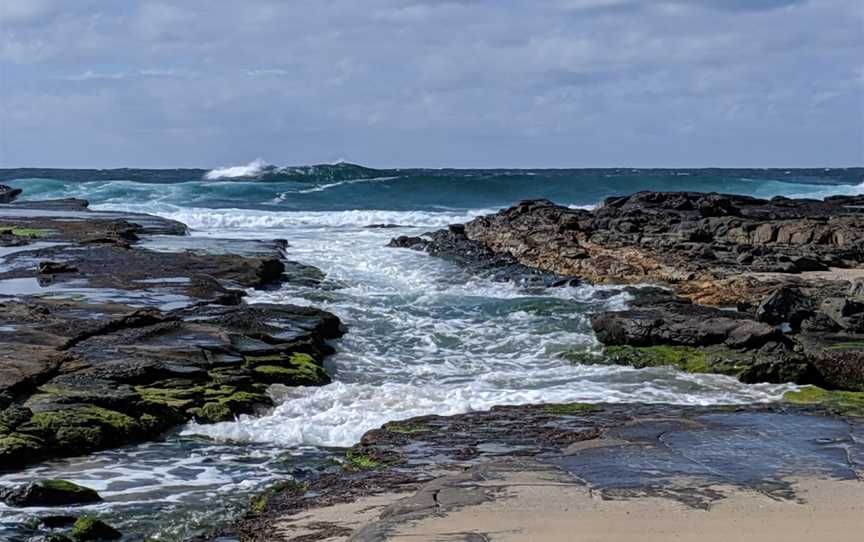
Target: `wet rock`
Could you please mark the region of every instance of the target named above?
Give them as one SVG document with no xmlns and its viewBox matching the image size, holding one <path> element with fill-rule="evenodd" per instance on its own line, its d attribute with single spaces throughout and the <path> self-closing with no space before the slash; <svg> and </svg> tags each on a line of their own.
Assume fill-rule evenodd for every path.
<svg viewBox="0 0 864 542">
<path fill-rule="evenodd" d="M 597 283 L 659 282 L 676 285 L 686 297 L 708 304 L 732 306 L 743 301 L 756 305 L 766 295 L 764 283 L 748 280 L 745 273 L 777 272 L 791 276 L 806 272 L 827 270 L 829 264 L 834 267 L 864 266 L 864 225 L 854 197 L 843 197 L 824 201 L 783 199 L 765 200 L 743 196 L 686 192 L 641 192 L 628 196 L 610 198 L 595 211 L 571 209 L 543 200 L 527 200 L 497 213 L 477 218 L 464 225 L 464 238 L 481 243 L 494 254 L 510 256 L 522 265 L 565 276 L 571 276 Z M 789 279 L 774 276 L 767 285 L 777 287 Z M 464 244 L 463 252 L 476 249 Z"/>
<path fill-rule="evenodd" d="M 22 189 L 14 189 L 8 186 L 4 185 L 0 185 L 0 204 L 8 204 L 13 202 L 22 193 Z"/>
<path fill-rule="evenodd" d="M 396 248 L 406 248 L 426 252 L 433 256 L 452 261 L 469 270 L 474 274 L 496 281 L 517 283 L 524 286 L 554 287 L 579 283 L 576 278 L 541 271 L 521 264 L 511 255 L 492 251 L 480 242 L 474 241 L 466 237 L 464 227 L 460 225 L 452 225 L 446 230 L 426 234 L 426 237 L 409 237 L 403 236 L 392 239 L 388 246 Z"/>
<path fill-rule="evenodd" d="M 591 315 L 591 326 L 605 347 L 701 349 L 700 355 L 726 358 L 711 368 L 736 376 L 746 382 L 810 382 L 842 389 L 857 389 L 859 360 L 864 353 L 864 345 L 854 336 L 864 333 L 864 301 L 855 300 L 859 289 L 850 279 L 856 272 L 839 272 L 832 268 L 864 268 L 864 208 L 860 197 L 828 198 L 824 201 L 782 198 L 767 200 L 743 196 L 686 192 L 640 192 L 629 196 L 609 198 L 594 211 L 565 208 L 545 200 L 527 200 L 499 212 L 417 238 L 395 238 L 390 246 L 414 248 L 449 259 L 475 272 L 485 272 L 490 266 L 508 270 L 519 266 L 519 273 L 544 272 L 602 283 L 662 283 L 671 290 L 632 289 L 635 297 L 624 311 L 607 311 Z M 820 334 L 841 333 L 843 350 L 814 348 Z M 617 362 L 640 365 L 657 356 L 630 353 L 616 356 Z M 686 367 L 691 358 L 671 364 Z"/>
<path fill-rule="evenodd" d="M 71 531 L 71 537 L 77 542 L 108 540 L 116 540 L 122 538 L 122 533 L 108 524 L 98 519 L 91 516 L 82 516 L 75 522 Z"/>
<path fill-rule="evenodd" d="M 0 221 L 12 236 L 24 239 L 33 246 L 4 255 L 0 283 L 0 469 L 14 469 L 44 459 L 87 453 L 153 438 L 173 426 L 193 419 L 203 423 L 226 421 L 273 406 L 266 389 L 271 385 L 316 386 L 331 382 L 322 362 L 334 349 L 326 343 L 345 332 L 337 316 L 310 307 L 241 304 L 247 288 L 267 288 L 285 281 L 316 288 L 325 278 L 318 268 L 284 260 L 285 241 L 252 241 L 185 238 L 177 242 L 161 237 L 185 234 L 185 226 L 156 217 L 88 211 L 81 202 L 43 202 L 9 210 L 0 209 Z"/>
<path fill-rule="evenodd" d="M 756 312 L 756 316 L 761 321 L 773 325 L 788 324 L 794 329 L 800 328 L 802 322 L 814 315 L 814 304 L 811 298 L 797 288 L 791 287 L 780 287 L 761 302 Z"/>
<path fill-rule="evenodd" d="M 38 271 L 41 274 L 50 274 L 73 273 L 79 271 L 76 267 L 67 263 L 48 261 L 39 262 Z"/>
<path fill-rule="evenodd" d="M 393 521 L 416 522 L 420 517 L 438 515 L 449 506 L 461 506 L 496 498 L 489 485 L 500 489 L 498 470 L 506 460 L 514 473 L 525 474 L 527 460 L 544 466 L 543 483 L 572 484 L 595 498 L 613 500 L 638 498 L 671 499 L 679 506 L 704 510 L 727 497 L 726 490 L 754 492 L 784 501 L 797 500 L 796 487 L 787 480 L 789 471 L 826 481 L 855 479 L 863 446 L 857 437 L 864 394 L 807 388 L 788 394 L 785 404 L 700 407 L 696 406 L 626 404 L 559 404 L 506 406 L 454 416 L 427 416 L 391 422 L 367 433 L 346 454 L 343 467 L 305 478 L 302 485 L 290 480 L 253 499 L 250 512 L 226 528 L 219 529 L 202 539 L 220 540 L 219 536 L 259 541 L 271 540 L 274 523 L 290 528 L 326 520 L 331 527 L 343 527 L 332 515 L 332 507 L 341 503 L 364 503 L 363 498 L 375 496 L 376 518 L 345 525 L 339 536 L 373 540 L 381 538 Z M 450 486 L 439 483 L 442 476 L 456 476 L 456 483 Z M 379 499 L 392 495 L 391 505 L 384 508 Z M 473 487 L 477 498 L 459 493 Z M 316 516 L 322 509 L 331 512 L 327 518 Z M 838 449 L 838 441 L 851 446 Z"/>
<path fill-rule="evenodd" d="M 64 480 L 41 480 L 22 486 L 0 489 L 0 499 L 9 506 L 18 507 L 33 507 L 77 505 L 98 502 L 102 500 L 96 491 Z"/>
<path fill-rule="evenodd" d="M 55 529 L 67 527 L 71 527 L 77 519 L 77 517 L 68 515 L 53 515 L 49 516 L 44 516 L 38 519 L 39 525 L 45 528 L 51 529 Z"/>
<path fill-rule="evenodd" d="M 49 533 L 51 534 L 42 535 L 30 538 L 28 542 L 73 542 L 72 539 L 62 534 L 56 533 Z"/>
</svg>

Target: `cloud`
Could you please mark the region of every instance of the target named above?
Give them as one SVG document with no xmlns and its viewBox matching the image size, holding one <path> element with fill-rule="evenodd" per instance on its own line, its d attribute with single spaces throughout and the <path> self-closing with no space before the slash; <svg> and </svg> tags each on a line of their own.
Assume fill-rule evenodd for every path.
<svg viewBox="0 0 864 542">
<path fill-rule="evenodd" d="M 88 70 L 82 73 L 65 76 L 61 78 L 71 81 L 109 80 L 118 80 L 126 78 L 127 74 L 123 72 L 105 73 L 97 72 L 90 70 Z"/>
<path fill-rule="evenodd" d="M 197 166 L 247 162 L 259 154 L 284 163 L 331 161 L 338 157 L 376 165 L 482 166 L 707 165 L 838 165 L 862 161 L 864 106 L 864 9 L 857 0 L 477 0 L 257 1 L 213 4 L 204 0 L 123 2 L 84 0 L 74 2 L 5 0 L 4 34 L 0 40 L 2 122 L 6 128 L 0 146 L 0 165 Z M 94 136 L 110 151 L 97 157 L 92 150 Z"/>
</svg>

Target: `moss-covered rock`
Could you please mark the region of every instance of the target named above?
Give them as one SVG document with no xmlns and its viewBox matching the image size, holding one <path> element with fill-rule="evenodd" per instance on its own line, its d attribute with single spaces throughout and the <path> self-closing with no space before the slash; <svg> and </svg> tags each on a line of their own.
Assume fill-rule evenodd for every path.
<svg viewBox="0 0 864 542">
<path fill-rule="evenodd" d="M 45 446 L 45 442 L 40 438 L 24 433 L 12 433 L 7 435 L 0 435 L 0 471 L 3 468 L 15 468 L 28 463 L 43 456 Z"/>
<path fill-rule="evenodd" d="M 738 367 L 733 364 L 716 363 L 709 366 L 709 357 L 706 351 L 698 347 L 680 346 L 653 346 L 643 347 L 621 346 L 613 346 L 604 348 L 604 354 L 611 363 L 631 366 L 639 369 L 649 367 L 672 366 L 686 372 L 697 373 L 720 372 L 726 374 L 737 374 L 744 367 Z"/>
<path fill-rule="evenodd" d="M 331 382 L 330 377 L 320 364 L 309 354 L 295 352 L 293 353 L 285 353 L 263 356 L 248 356 L 244 358 L 255 374 L 257 379 L 270 383 L 277 383 L 294 386 L 319 386 Z"/>
<path fill-rule="evenodd" d="M 773 383 L 791 382 L 801 384 L 816 383 L 821 382 L 821 377 L 805 357 L 795 352 L 766 353 L 760 352 L 735 350 L 718 345 L 705 347 L 657 345 L 658 346 L 606 346 L 601 354 L 581 352 L 572 352 L 562 354 L 573 362 L 587 364 L 604 364 L 629 366 L 639 369 L 654 367 L 673 367 L 684 372 L 718 374 L 736 377 L 743 382 L 748 383 L 768 382 Z"/>
<path fill-rule="evenodd" d="M 10 235 L 18 237 L 31 238 L 38 238 L 50 236 L 51 231 L 47 229 L 33 228 L 19 227 L 8 225 L 0 225 L 0 235 Z"/>
<path fill-rule="evenodd" d="M 24 485 L 0 490 L 0 500 L 11 506 L 21 507 L 42 506 L 62 506 L 98 502 L 103 500 L 96 491 L 86 487 L 63 480 L 53 479 L 44 479 Z"/>
<path fill-rule="evenodd" d="M 30 420 L 32 413 L 29 409 L 20 405 L 10 405 L 9 407 L 1 411 L 0 412 L 0 434 L 7 434 L 12 432 L 20 426 Z"/>
<path fill-rule="evenodd" d="M 293 480 L 286 480 L 277 483 L 267 488 L 258 494 L 252 497 L 250 501 L 250 512 L 254 514 L 261 514 L 266 508 L 268 503 L 273 496 L 284 493 L 301 494 L 305 492 L 308 486 Z"/>
<path fill-rule="evenodd" d="M 345 461 L 343 467 L 347 470 L 356 471 L 371 470 L 383 467 L 385 463 L 361 451 L 358 447 L 354 447 L 346 452 Z"/>
<path fill-rule="evenodd" d="M 820 405 L 830 412 L 841 415 L 864 417 L 864 392 L 838 391 L 830 391 L 814 386 L 807 386 L 798 390 L 785 393 L 783 399 L 788 403 L 804 405 Z"/>
<path fill-rule="evenodd" d="M 35 413 L 19 430 L 42 437 L 46 442 L 69 451 L 84 452 L 96 450 L 108 446 L 123 444 L 142 434 L 142 429 L 137 420 L 125 414 L 93 405 L 85 405 Z"/>
<path fill-rule="evenodd" d="M 71 533 L 71 537 L 77 542 L 81 542 L 103 540 L 116 540 L 122 538 L 122 533 L 108 524 L 92 516 L 82 516 L 74 523 Z"/>
<path fill-rule="evenodd" d="M 190 411 L 198 422 L 203 423 L 214 423 L 233 420 L 234 414 L 229 406 L 223 403 L 215 402 L 208 402 L 199 408 L 191 409 Z"/>
</svg>

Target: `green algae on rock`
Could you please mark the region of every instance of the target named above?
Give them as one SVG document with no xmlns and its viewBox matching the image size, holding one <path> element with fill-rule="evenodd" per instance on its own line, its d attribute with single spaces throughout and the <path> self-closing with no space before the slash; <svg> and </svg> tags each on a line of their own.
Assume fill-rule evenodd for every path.
<svg viewBox="0 0 864 542">
<path fill-rule="evenodd" d="M 351 471 L 358 471 L 373 470 L 382 467 L 385 463 L 376 459 L 370 455 L 362 452 L 357 446 L 346 451 L 344 469 Z"/>
<path fill-rule="evenodd" d="M 209 239 L 179 238 L 174 249 L 146 249 L 144 236 L 183 236 L 187 229 L 183 224 L 157 217 L 88 211 L 85 202 L 28 202 L 27 213 L 0 213 L 0 236 L 22 248 L 4 256 L 0 280 L 34 281 L 35 295 L 19 292 L 14 296 L 0 295 L 0 470 L 15 469 L 43 459 L 85 453 L 154 438 L 171 427 L 192 420 L 202 423 L 227 421 L 272 406 L 269 385 L 316 386 L 331 382 L 322 360 L 334 350 L 327 342 L 345 333 L 337 316 L 314 308 L 287 305 L 241 304 L 246 289 L 273 286 L 302 275 L 304 286 L 314 286 L 324 278 L 320 270 L 285 260 L 284 241 L 235 240 L 223 245 Z M 30 238 L 43 237 L 57 243 L 33 243 Z M 50 287 L 51 296 L 37 290 Z"/>
<path fill-rule="evenodd" d="M 803 384 L 820 381 L 819 376 L 805 357 L 795 352 L 768 353 L 736 350 L 720 346 L 703 346 L 661 345 L 643 346 L 617 345 L 604 347 L 600 355 L 574 354 L 565 353 L 564 356 L 575 363 L 594 364 L 607 364 L 628 366 L 640 369 L 658 367 L 672 367 L 687 373 L 718 374 L 735 377 L 745 383 L 757 383 L 761 382 L 778 383 L 789 382 Z"/>
<path fill-rule="evenodd" d="M 300 494 L 306 491 L 308 487 L 306 484 L 300 483 L 294 480 L 285 480 L 277 483 L 266 488 L 258 494 L 252 497 L 250 501 L 250 511 L 254 514 L 259 514 L 265 510 L 270 499 L 275 495 L 287 493 Z"/>
<path fill-rule="evenodd" d="M 50 236 L 51 232 L 49 229 L 36 228 L 18 227 L 10 225 L 4 225 L 0 224 L 0 235 L 11 235 L 16 237 L 33 238 L 38 238 Z"/>
<path fill-rule="evenodd" d="M 113 527 L 103 521 L 91 516 L 82 516 L 77 519 L 73 526 L 70 535 L 77 542 L 84 542 L 102 540 L 116 540 L 122 538 L 122 533 Z"/>
<path fill-rule="evenodd" d="M 794 404 L 805 405 L 818 405 L 835 414 L 859 417 L 864 417 L 864 392 L 840 391 L 825 390 L 816 386 L 805 386 L 799 390 L 786 392 L 783 397 L 784 401 Z"/>
</svg>

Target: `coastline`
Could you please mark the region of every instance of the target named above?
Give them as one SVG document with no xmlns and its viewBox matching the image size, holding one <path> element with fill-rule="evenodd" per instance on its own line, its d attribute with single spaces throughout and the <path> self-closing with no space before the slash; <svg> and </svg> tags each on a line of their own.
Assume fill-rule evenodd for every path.
<svg viewBox="0 0 864 542">
<path fill-rule="evenodd" d="M 408 501 L 429 502 L 429 488 L 461 482 L 470 469 L 497 469 L 503 489 L 542 483 L 547 475 L 561 481 L 562 472 L 547 473 L 549 456 L 571 457 L 585 452 L 652 443 L 670 431 L 653 429 L 632 441 L 608 436 L 630 426 L 672 423 L 678 433 L 696 423 L 704 433 L 718 428 L 692 419 L 727 415 L 777 416 L 801 423 L 819 419 L 853 428 L 841 439 L 848 452 L 843 475 L 808 472 L 798 463 L 789 463 L 797 482 L 773 472 L 761 477 L 775 484 L 767 499 L 784 505 L 742 520 L 740 528 L 749 533 L 754 524 L 799 516 L 795 495 L 836 493 L 837 501 L 819 495 L 809 525 L 823 533 L 824 517 L 840 518 L 845 526 L 860 510 L 848 504 L 860 495 L 861 458 L 859 420 L 864 414 L 861 320 L 859 199 L 834 198 L 826 203 L 780 201 L 773 216 L 741 214 L 742 197 L 655 193 L 636 197 L 637 209 L 618 198 L 598 210 L 603 226 L 598 229 L 595 215 L 542 202 L 524 202 L 497 214 L 416 238 L 395 238 L 391 246 L 418 249 L 455 261 L 471 273 L 522 284 L 553 288 L 572 285 L 597 275 L 573 273 L 595 258 L 620 284 L 661 281 L 667 288 L 628 286 L 629 307 L 595 314 L 590 321 L 605 349 L 602 356 L 574 354 L 574 363 L 612 363 L 636 367 L 673 366 L 685 372 L 729 374 L 747 383 L 784 382 L 808 386 L 786 393 L 784 405 L 698 408 L 630 403 L 611 405 L 572 404 L 507 407 L 448 419 L 436 417 L 390 423 L 365 435 L 339 466 L 302 482 L 278 484 L 254 500 L 247 515 L 222 533 L 243 540 L 272 540 L 274 525 L 284 530 L 283 539 L 318 540 L 388 536 L 443 537 L 435 519 L 402 518 L 413 527 L 397 526 L 391 520 Z M 289 280 L 319 285 L 323 272 L 285 259 L 283 242 L 225 240 L 184 237 L 185 225 L 151 216 L 87 211 L 86 201 L 68 200 L 5 206 L 0 212 L 8 259 L 0 280 L 36 282 L 58 290 L 47 297 L 19 291 L 26 301 L 5 300 L 4 338 L 16 354 L 5 361 L 4 369 L 37 356 L 47 360 L 34 372 L 6 373 L 8 396 L 3 405 L 5 466 L 17 466 L 57 455 L 72 455 L 154 438 L 183 421 L 219 422 L 272 405 L 264 390 L 271 384 L 323 385 L 330 381 L 321 364 L 333 349 L 325 342 L 344 333 L 338 318 L 325 311 L 280 305 L 243 305 L 241 288 L 267 288 Z M 521 534 L 512 524 L 501 537 L 567 537 L 569 501 L 593 510 L 583 521 L 599 524 L 658 506 L 672 515 L 684 501 L 682 516 L 693 531 L 676 531 L 670 534 L 704 533 L 733 510 L 752 505 L 753 480 L 726 487 L 709 520 L 694 511 L 693 499 L 713 496 L 726 477 L 703 488 L 689 479 L 671 499 L 655 502 L 657 487 L 637 485 L 644 493 L 620 508 L 584 498 L 585 483 L 546 489 L 530 498 L 515 491 L 503 501 L 488 500 L 482 487 L 443 515 L 447 522 L 479 525 L 529 521 Z M 748 263 L 724 258 L 730 239 L 707 249 L 680 242 L 680 223 L 717 222 L 725 215 L 738 222 L 756 221 L 741 231 L 758 231 L 766 222 L 780 228 L 808 216 L 817 230 L 825 219 L 840 224 L 845 237 L 811 247 L 824 236 L 809 235 L 807 242 L 777 242 L 778 232 L 757 243 L 761 252 Z M 429 436 L 428 425 L 452 423 L 472 444 L 443 440 L 434 461 L 413 457 L 400 447 L 420 444 Z M 727 288 L 723 308 L 701 303 L 707 298 L 717 299 L 715 282 L 727 280 L 748 265 L 746 288 Z M 534 498 L 550 504 L 547 521 L 514 520 L 534 506 Z M 40 334 L 23 333 L 17 326 L 35 321 L 23 306 L 38 307 Z M 199 361 L 170 337 L 187 343 L 191 336 L 208 354 Z M 120 351 L 133 354 L 133 365 L 106 363 L 104 353 Z M 673 243 L 645 244 L 639 228 L 670 236 Z M 98 327 L 67 330 L 86 310 Z M 588 252 L 597 233 L 609 247 L 601 253 Z M 509 442 L 488 430 L 511 423 Z M 631 523 L 630 527 L 670 535 L 658 525 Z M 621 479 L 620 464 L 603 465 L 608 477 Z M 712 461 L 729 462 L 732 451 L 720 448 Z M 80 289 L 83 280 L 92 288 L 84 294 L 63 293 L 64 288 Z M 155 350 L 169 357 L 170 363 L 148 361 Z M 33 422 L 59 414 L 64 419 L 53 425 Z M 128 414 L 144 405 L 147 423 Z M 700 268 L 688 271 L 677 265 L 689 258 Z M 646 263 L 638 275 L 623 261 Z M 310 514 L 306 523 L 294 521 L 299 509 Z M 346 514 L 356 516 L 348 524 L 333 520 Z M 754 439 L 771 439 L 778 435 L 756 432 Z M 38 351 L 21 349 L 36 338 Z M 107 294 L 94 305 L 91 291 Z M 561 267 L 561 255 L 578 267 Z M 750 197 L 746 207 L 766 206 Z M 443 513 L 433 497 L 433 515 Z"/>
</svg>

